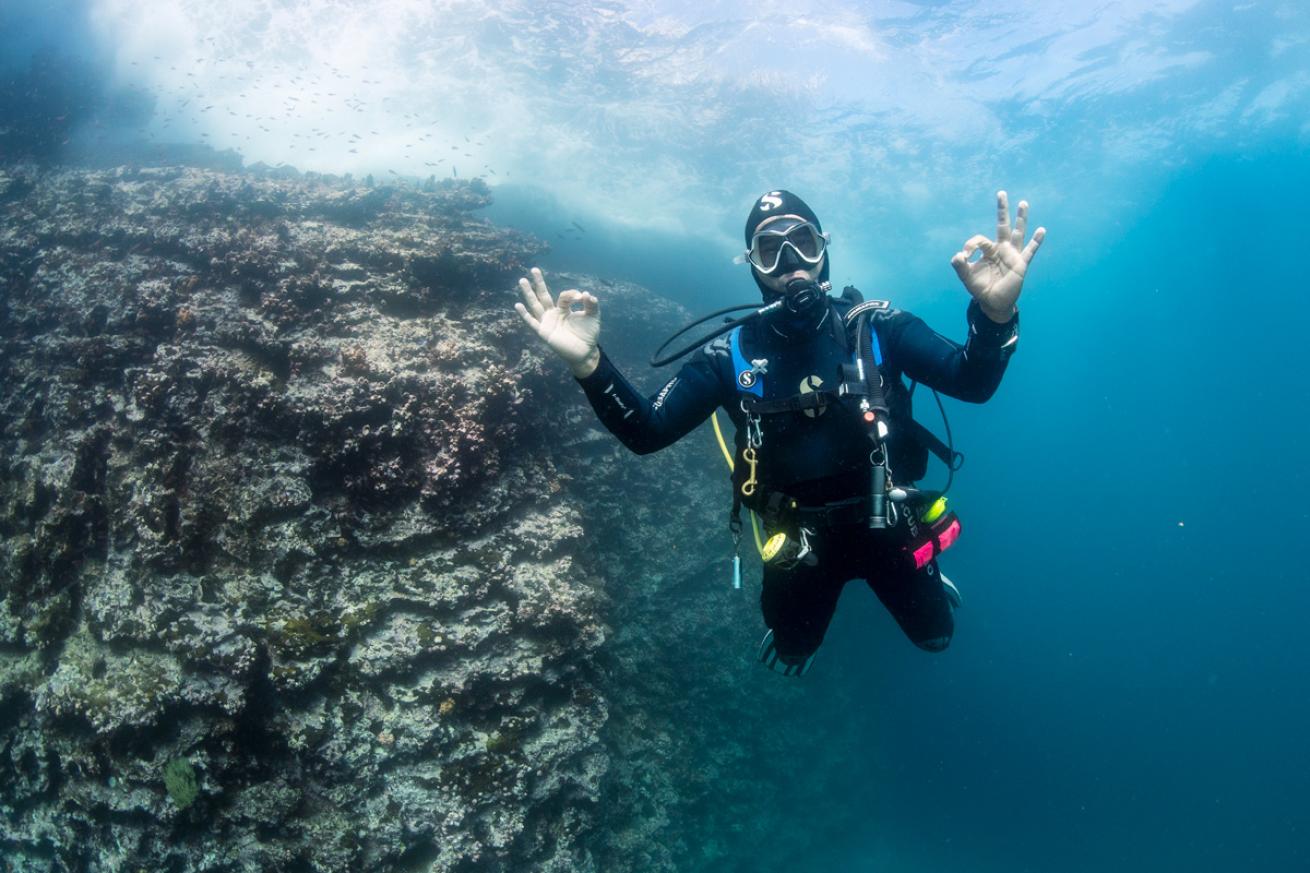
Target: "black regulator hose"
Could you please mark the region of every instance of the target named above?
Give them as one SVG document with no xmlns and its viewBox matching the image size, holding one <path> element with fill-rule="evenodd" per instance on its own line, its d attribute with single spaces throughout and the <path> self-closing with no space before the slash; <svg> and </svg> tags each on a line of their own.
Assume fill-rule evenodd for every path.
<svg viewBox="0 0 1310 873">
<path fill-rule="evenodd" d="M 695 350 L 705 343 L 753 319 L 772 313 L 782 306 L 782 300 L 761 307 L 757 304 L 745 304 L 728 307 L 715 311 L 687 325 L 669 337 L 658 347 L 651 360 L 651 367 L 660 367 L 672 362 Z M 755 309 L 754 312 L 740 318 L 728 320 L 724 325 L 677 352 L 661 358 L 660 354 L 679 337 L 693 328 L 719 316 L 744 309 Z"/>
<path fill-rule="evenodd" d="M 788 283 L 786 294 L 763 306 L 748 304 L 733 306 L 714 311 L 679 330 L 658 347 L 651 360 L 651 367 L 663 366 L 693 351 L 705 343 L 731 330 L 756 318 L 766 316 L 785 308 L 791 315 L 802 315 L 818 306 L 826 297 L 831 285 L 826 282 L 819 283 L 803 279 L 795 279 Z M 693 328 L 716 317 L 729 313 L 753 308 L 754 312 L 740 318 L 727 320 L 724 325 L 677 352 L 661 358 L 660 354 L 675 340 Z"/>
</svg>

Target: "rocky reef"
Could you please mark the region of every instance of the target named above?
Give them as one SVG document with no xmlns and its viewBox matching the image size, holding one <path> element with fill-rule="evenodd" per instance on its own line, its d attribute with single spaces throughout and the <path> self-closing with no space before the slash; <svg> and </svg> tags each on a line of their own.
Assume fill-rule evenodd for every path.
<svg viewBox="0 0 1310 873">
<path fill-rule="evenodd" d="M 416 188 L 172 167 L 94 171 L 13 165 L 0 169 L 0 809 L 0 870 L 340 871 L 724 870 L 733 845 L 774 839 L 780 852 L 803 849 L 804 832 L 778 836 L 775 824 L 808 797 L 821 806 L 823 773 L 791 771 L 797 689 L 750 665 L 761 624 L 752 601 L 726 584 L 727 541 L 722 461 L 709 438 L 685 441 L 654 458 L 635 458 L 598 427 L 572 379 L 525 334 L 513 311 L 513 282 L 541 251 L 541 242 L 476 217 L 491 193 L 475 179 Z M 556 277 L 603 295 L 607 349 L 629 370 L 685 312 L 639 287 L 590 277 Z M 788 808 L 759 803 L 786 788 Z"/>
</svg>

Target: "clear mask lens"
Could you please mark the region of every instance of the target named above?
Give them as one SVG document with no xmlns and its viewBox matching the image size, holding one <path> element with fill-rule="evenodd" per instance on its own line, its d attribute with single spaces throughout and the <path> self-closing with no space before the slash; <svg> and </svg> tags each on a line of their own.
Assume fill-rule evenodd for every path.
<svg viewBox="0 0 1310 873">
<path fill-rule="evenodd" d="M 810 264 L 817 264 L 824 254 L 827 238 L 814 226 L 806 221 L 787 225 L 765 227 L 754 234 L 747 258 L 751 264 L 764 273 L 769 273 L 776 269 L 785 246 L 790 246 L 801 259 Z"/>
</svg>

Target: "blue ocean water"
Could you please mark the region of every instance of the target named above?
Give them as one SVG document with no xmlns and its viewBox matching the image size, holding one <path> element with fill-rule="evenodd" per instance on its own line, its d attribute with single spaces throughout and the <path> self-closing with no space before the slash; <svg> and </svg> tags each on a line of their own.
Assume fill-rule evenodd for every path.
<svg viewBox="0 0 1310 873">
<path fill-rule="evenodd" d="M 747 207 L 759 192 L 782 186 L 805 196 L 833 233 L 833 278 L 912 310 L 947 335 L 962 339 L 966 298 L 947 262 L 968 235 L 990 230 L 995 190 L 1032 201 L 1032 224 L 1049 228 L 1021 301 L 1023 339 L 998 396 L 981 408 L 951 402 L 952 425 L 968 460 L 953 492 L 967 532 L 945 566 L 967 598 L 953 648 L 933 658 L 909 646 L 867 590 L 849 587 L 807 689 L 811 718 L 867 724 L 867 747 L 797 749 L 798 761 L 845 758 L 849 777 L 833 794 L 866 812 L 867 828 L 830 835 L 828 854 L 794 861 L 794 869 L 857 871 L 1310 870 L 1310 705 L 1306 696 L 1306 444 L 1310 421 L 1303 333 L 1310 318 L 1304 258 L 1310 165 L 1310 16 L 1294 3 L 1118 2 L 1083 11 L 1031 3 L 398 3 L 135 3 L 78 1 L 0 10 L 7 76 L 44 50 L 82 77 L 58 123 L 58 146 L 73 160 L 113 145 L 147 154 L 164 142 L 205 143 L 255 161 L 330 172 L 482 175 L 498 192 L 488 217 L 534 232 L 553 245 L 541 265 L 638 281 L 697 310 L 754 299 L 754 284 L 732 263 Z M 767 855 L 741 864 L 772 870 Z M 631 374 L 655 390 L 660 376 Z"/>
<path fill-rule="evenodd" d="M 971 452 L 956 492 L 968 533 L 945 566 L 969 597 L 954 647 L 941 659 L 926 660 L 893 643 L 869 657 L 866 624 L 888 625 L 872 598 L 849 588 L 832 643 L 851 664 L 841 682 L 858 677 L 901 706 L 876 718 L 877 734 L 895 763 L 891 773 L 855 782 L 878 789 L 870 800 L 885 831 L 915 837 L 899 850 L 923 859 L 907 869 L 1018 870 L 1160 870 L 1305 869 L 1310 755 L 1301 741 L 1310 718 L 1303 682 L 1303 618 L 1310 603 L 1302 555 L 1306 467 L 1301 455 L 1309 409 L 1297 335 L 1309 312 L 1290 256 L 1305 225 L 1301 212 L 1310 184 L 1303 152 L 1271 149 L 1267 154 L 1209 157 L 1174 175 L 1114 246 L 1034 288 L 1024 312 L 1024 340 L 998 397 L 981 409 L 958 409 L 955 426 Z M 1261 239 L 1239 257 L 1221 239 Z M 894 869 L 851 861 L 850 869 Z"/>
</svg>

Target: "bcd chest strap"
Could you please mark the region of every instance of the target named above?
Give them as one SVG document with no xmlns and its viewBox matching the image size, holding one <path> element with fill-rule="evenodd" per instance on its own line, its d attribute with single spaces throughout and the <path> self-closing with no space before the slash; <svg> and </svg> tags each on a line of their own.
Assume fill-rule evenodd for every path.
<svg viewBox="0 0 1310 873">
<path fill-rule="evenodd" d="M 740 405 L 742 410 L 749 415 L 771 415 L 822 409 L 841 400 L 839 394 L 831 391 L 819 390 L 774 400 L 759 400 L 750 396 L 742 397 Z"/>
<path fill-rule="evenodd" d="M 844 318 L 831 318 L 832 333 L 848 361 L 840 365 L 840 380 L 836 390 L 817 390 L 774 399 L 765 399 L 769 362 L 767 358 L 748 359 L 742 348 L 741 327 L 734 329 L 728 337 L 740 407 L 749 416 L 764 416 L 820 410 L 845 398 L 855 399 L 862 411 L 867 407 L 884 418 L 889 414 L 883 393 L 882 351 L 870 314 L 875 311 L 889 309 L 887 301 L 866 301 L 852 308 Z M 849 287 L 845 295 L 849 300 L 852 292 L 859 299 L 858 291 Z M 854 347 L 849 333 L 855 330 Z"/>
<path fill-rule="evenodd" d="M 829 328 L 844 360 L 840 365 L 837 389 L 808 391 L 781 398 L 766 398 L 765 384 L 769 363 L 766 358 L 748 359 L 742 348 L 740 327 L 730 333 L 729 341 L 740 408 L 747 418 L 747 440 L 740 458 L 745 462 L 735 469 L 733 519 L 735 537 L 740 528 L 738 513 L 743 497 L 769 522 L 777 518 L 784 507 L 796 508 L 796 500 L 766 489 L 759 494 L 756 468 L 763 437 L 761 422 L 763 417 L 819 411 L 830 405 L 847 405 L 858 417 L 869 438 L 872 501 L 866 514 L 872 526 L 885 527 L 885 501 L 887 474 L 887 454 L 883 442 L 889 432 L 891 414 L 883 392 L 882 354 L 875 326 L 870 318 L 873 311 L 888 308 L 885 302 L 859 304 L 854 317 L 840 317 L 833 303 Z M 844 295 L 849 301 L 853 288 Z M 857 515 L 863 510 L 850 506 Z M 847 335 L 853 328 L 854 339 Z"/>
<path fill-rule="evenodd" d="M 731 353 L 739 407 L 747 418 L 746 432 L 757 439 L 768 429 L 764 421 L 772 416 L 821 412 L 830 406 L 844 406 L 861 419 L 870 434 L 872 450 L 894 428 L 898 447 L 893 453 L 911 473 L 910 479 L 917 479 L 930 452 L 952 471 L 958 469 L 964 457 L 908 414 L 909 395 L 898 379 L 889 382 L 884 368 L 885 358 L 879 336 L 880 325 L 895 312 L 886 300 L 864 300 L 858 289 L 847 287 L 840 298 L 851 305 L 839 315 L 840 301 L 828 322 L 830 334 L 846 360 L 839 364 L 838 380 L 824 388 L 779 398 L 769 397 L 770 360 L 760 357 L 747 359 L 741 328 L 734 329 L 726 339 Z M 923 452 L 924 461 L 915 461 L 915 450 Z M 879 421 L 887 428 L 880 435 Z"/>
</svg>

